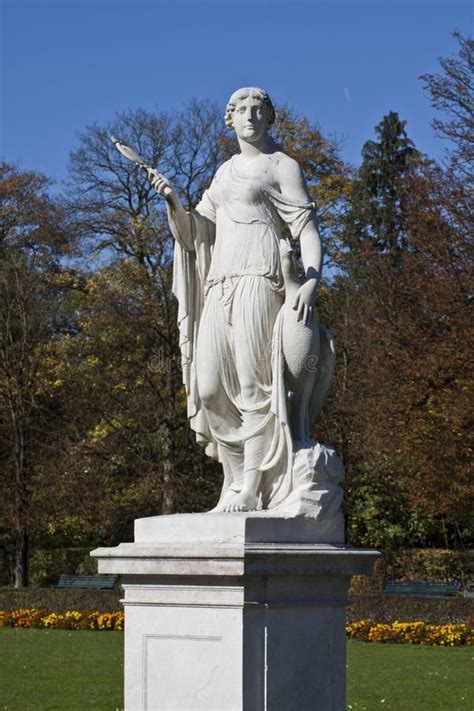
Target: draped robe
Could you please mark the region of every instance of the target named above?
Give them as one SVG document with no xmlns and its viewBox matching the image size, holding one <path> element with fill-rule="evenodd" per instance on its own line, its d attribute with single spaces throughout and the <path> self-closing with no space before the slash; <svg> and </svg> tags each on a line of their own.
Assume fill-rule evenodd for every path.
<svg viewBox="0 0 474 711">
<path fill-rule="evenodd" d="M 190 213 L 193 250 L 184 248 L 190 238 L 175 241 L 173 291 L 178 300 L 178 319 L 183 380 L 187 397 L 188 417 L 199 444 L 205 446 L 207 454 L 221 461 L 224 471 L 224 481 L 221 498 L 242 488 L 245 470 L 261 470 L 261 506 L 272 509 L 284 502 L 293 489 L 292 475 L 293 447 L 288 419 L 281 337 L 284 288 L 280 251 L 283 223 L 287 224 L 293 237 L 297 238 L 312 216 L 313 204 L 294 200 L 283 195 L 263 180 L 239 173 L 232 158 L 220 168 L 194 211 Z M 240 376 L 243 370 L 252 380 L 252 394 L 247 396 Z M 179 230 L 170 209 L 169 216 L 175 235 Z"/>
</svg>

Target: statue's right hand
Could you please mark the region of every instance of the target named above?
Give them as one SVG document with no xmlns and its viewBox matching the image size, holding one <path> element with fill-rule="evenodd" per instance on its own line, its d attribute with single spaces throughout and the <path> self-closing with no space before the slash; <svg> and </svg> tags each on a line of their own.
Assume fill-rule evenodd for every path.
<svg viewBox="0 0 474 711">
<path fill-rule="evenodd" d="M 148 174 L 148 178 L 151 185 L 157 194 L 169 199 L 174 193 L 174 191 L 170 183 L 167 178 L 154 169 L 148 168 L 147 170 Z"/>
</svg>

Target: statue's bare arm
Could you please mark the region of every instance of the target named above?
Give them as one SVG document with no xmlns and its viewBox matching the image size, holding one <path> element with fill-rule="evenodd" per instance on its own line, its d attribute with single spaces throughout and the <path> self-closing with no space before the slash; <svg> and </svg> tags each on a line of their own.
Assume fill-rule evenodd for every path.
<svg viewBox="0 0 474 711">
<path fill-rule="evenodd" d="M 298 319 L 308 323 L 311 319 L 315 297 L 315 292 L 321 276 L 322 262 L 322 246 L 315 219 L 314 217 L 307 222 L 300 235 L 301 254 L 306 280 L 298 291 L 293 305 L 298 314 Z M 299 165 L 296 161 L 285 155 L 278 165 L 278 179 L 281 192 L 284 195 L 304 203 L 311 202 L 306 186 L 303 174 Z"/>
<path fill-rule="evenodd" d="M 149 170 L 149 179 L 152 186 L 157 193 L 166 199 L 169 225 L 174 239 L 180 244 L 183 249 L 190 251 L 194 251 L 192 219 L 182 204 L 177 194 L 166 177 L 155 171 Z"/>
</svg>

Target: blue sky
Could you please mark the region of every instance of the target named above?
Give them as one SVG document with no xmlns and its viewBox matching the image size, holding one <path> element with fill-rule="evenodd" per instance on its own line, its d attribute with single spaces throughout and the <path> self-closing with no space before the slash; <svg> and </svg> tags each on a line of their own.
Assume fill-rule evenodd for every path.
<svg viewBox="0 0 474 711">
<path fill-rule="evenodd" d="M 438 57 L 452 55 L 457 46 L 450 34 L 454 29 L 470 35 L 473 3 L 453 0 L 335 0 L 328 2 L 293 0 L 188 1 L 146 0 L 35 0 L 1 0 L 1 114 L 0 157 L 46 174 L 59 181 L 65 176 L 69 151 L 77 145 L 77 136 L 88 124 L 112 121 L 116 112 L 141 107 L 151 110 L 180 108 L 190 97 L 211 98 L 223 108 L 229 95 L 241 85 L 257 85 L 267 89 L 276 103 L 286 103 L 320 124 L 324 132 L 335 134 L 342 142 L 342 157 L 358 164 L 363 143 L 373 136 L 373 128 L 390 109 L 407 121 L 407 130 L 420 150 L 439 157 L 444 144 L 434 137 L 430 124 L 433 112 L 418 77 L 422 73 L 439 71 Z"/>
</svg>

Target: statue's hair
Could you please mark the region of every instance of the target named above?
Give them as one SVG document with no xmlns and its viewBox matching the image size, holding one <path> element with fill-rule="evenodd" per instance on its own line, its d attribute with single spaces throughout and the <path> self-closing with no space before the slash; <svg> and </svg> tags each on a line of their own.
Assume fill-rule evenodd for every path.
<svg viewBox="0 0 474 711">
<path fill-rule="evenodd" d="M 275 119 L 275 110 L 269 95 L 263 89 L 256 87 L 245 87 L 239 89 L 232 94 L 227 105 L 224 117 L 225 123 L 228 128 L 233 128 L 233 114 L 239 102 L 251 96 L 260 99 L 268 117 L 268 126 L 272 125 Z"/>
</svg>

